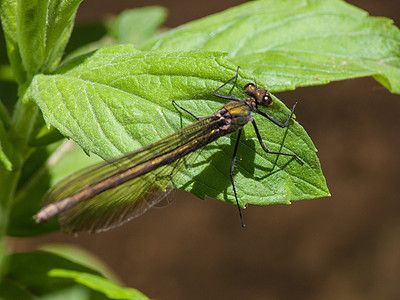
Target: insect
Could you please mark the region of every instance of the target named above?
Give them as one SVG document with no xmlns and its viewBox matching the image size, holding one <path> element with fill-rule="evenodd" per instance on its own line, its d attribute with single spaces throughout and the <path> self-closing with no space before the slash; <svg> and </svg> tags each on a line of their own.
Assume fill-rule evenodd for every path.
<svg viewBox="0 0 400 300">
<path fill-rule="evenodd" d="M 256 113 L 268 119 L 282 128 L 286 127 L 293 114 L 297 101 L 293 107 L 285 123 L 281 123 L 258 109 L 258 106 L 271 107 L 273 101 L 268 91 L 249 82 L 244 88 L 244 92 L 250 97 L 241 99 L 230 96 L 219 94 L 219 90 L 238 77 L 239 66 L 236 75 L 215 90 L 212 95 L 231 101 L 208 117 L 198 118 L 179 105 L 177 106 L 195 117 L 197 121 L 154 143 L 120 157 L 85 168 L 71 175 L 55 185 L 48 191 L 43 200 L 44 206 L 33 218 L 39 223 L 58 216 L 62 230 L 72 233 L 80 231 L 99 232 L 118 226 L 140 215 L 163 199 L 172 188 L 165 188 L 173 182 L 174 177 L 177 173 L 182 162 L 188 155 L 223 136 L 239 131 L 234 149 L 230 169 L 230 177 L 242 226 L 244 227 L 242 216 L 233 177 L 237 151 L 243 126 L 250 122 L 252 123 L 259 142 L 262 148 L 266 153 L 289 156 L 301 161 L 296 155 L 292 154 L 269 151 L 263 142 L 252 113 Z"/>
</svg>

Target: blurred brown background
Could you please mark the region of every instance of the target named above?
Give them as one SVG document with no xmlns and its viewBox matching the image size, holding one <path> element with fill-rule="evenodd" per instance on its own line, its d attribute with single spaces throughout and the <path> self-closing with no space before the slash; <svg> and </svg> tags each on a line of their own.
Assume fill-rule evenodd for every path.
<svg viewBox="0 0 400 300">
<path fill-rule="evenodd" d="M 242 230 L 238 220 L 236 207 L 211 199 L 204 202 L 186 193 L 177 193 L 177 198 L 168 206 L 151 210 L 144 215 L 120 228 L 96 235 L 85 235 L 75 238 L 62 234 L 53 234 L 38 238 L 13 240 L 15 251 L 28 250 L 47 242 L 61 242 L 77 244 L 87 249 L 105 261 L 128 286 L 137 288 L 152 298 L 174 300 L 185 299 L 400 299 L 400 183 L 399 178 L 400 150 L 400 96 L 391 94 L 371 78 L 332 83 L 326 86 L 303 88 L 277 95 L 289 105 L 296 99 L 301 100 L 296 110 L 297 120 L 305 127 L 319 151 L 319 156 L 332 196 L 328 198 L 295 202 L 291 205 L 251 206 L 243 212 L 248 227 Z M 96 20 L 107 14 L 116 14 L 127 8 L 156 4 L 165 6 L 171 11 L 166 26 L 173 27 L 244 2 L 240 1 L 116 1 L 84 0 L 78 12 L 77 22 Z M 371 15 L 390 17 L 400 26 L 400 2 L 391 0 L 371 1 L 348 1 L 368 11 Z"/>
</svg>

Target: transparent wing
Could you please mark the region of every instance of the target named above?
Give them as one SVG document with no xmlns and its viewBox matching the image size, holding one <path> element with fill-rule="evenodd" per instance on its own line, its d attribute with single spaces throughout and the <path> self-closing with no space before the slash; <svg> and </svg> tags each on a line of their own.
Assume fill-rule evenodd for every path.
<svg viewBox="0 0 400 300">
<path fill-rule="evenodd" d="M 173 178 L 184 165 L 188 157 L 182 154 L 179 149 L 185 149 L 189 145 L 195 145 L 193 151 L 207 143 L 208 136 L 215 126 L 208 117 L 192 124 L 157 142 L 130 153 L 124 156 L 83 169 L 71 175 L 55 185 L 43 198 L 44 211 L 50 203 L 56 204 L 95 183 L 103 182 L 112 176 L 121 174 L 132 168 L 144 168 L 151 162 L 165 154 L 176 154 L 176 158 L 169 163 L 151 171 L 144 170 L 144 174 L 107 190 L 60 213 L 59 219 L 62 230 L 71 233 L 82 231 L 97 232 L 106 230 L 120 225 L 140 215 L 166 197 L 170 190 L 166 185 L 173 185 Z M 206 142 L 200 143 L 192 141 L 204 140 Z"/>
<path fill-rule="evenodd" d="M 142 176 L 135 178 L 120 185 L 115 188 L 108 190 L 60 214 L 59 220 L 62 230 L 71 233 L 82 231 L 97 232 L 106 230 L 121 225 L 142 214 L 166 197 L 172 188 L 165 187 L 168 185 L 178 169 L 177 162 L 173 165 L 167 165 L 157 169 Z"/>
</svg>

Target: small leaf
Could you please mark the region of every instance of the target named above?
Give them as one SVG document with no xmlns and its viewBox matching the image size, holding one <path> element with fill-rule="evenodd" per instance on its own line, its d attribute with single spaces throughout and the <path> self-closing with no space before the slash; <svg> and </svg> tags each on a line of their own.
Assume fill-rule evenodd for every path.
<svg viewBox="0 0 400 300">
<path fill-rule="evenodd" d="M 54 126 L 63 134 L 77 141 L 85 150 L 96 153 L 106 159 L 132 151 L 162 138 L 193 122 L 193 118 L 175 107 L 171 100 L 175 100 L 200 117 L 209 115 L 221 108 L 226 101 L 213 97 L 212 92 L 236 73 L 236 66 L 224 61 L 224 54 L 209 52 L 142 53 L 126 45 L 105 48 L 71 61 L 62 67 L 53 75 L 39 75 L 35 77 L 30 89 L 31 97 L 38 103 L 48 124 Z M 256 114 L 255 118 L 265 143 L 270 150 L 296 154 L 305 164 L 290 160 L 286 157 L 266 154 L 261 148 L 251 126 L 246 126 L 242 142 L 237 155 L 235 182 L 240 202 L 258 204 L 287 203 L 296 200 L 320 197 L 329 195 L 312 142 L 298 122 L 292 122 L 288 128 L 282 129 Z M 235 139 L 234 134 L 229 137 L 223 137 L 195 155 L 197 159 L 175 182 L 179 188 L 189 191 L 201 198 L 208 196 L 233 203 L 234 199 L 229 173 Z M 243 68 L 237 81 L 237 88 L 233 89 L 232 95 L 243 99 L 242 87 L 249 82 L 261 82 L 247 75 Z M 277 119 L 285 121 L 290 112 L 277 98 L 269 113 Z M 220 92 L 229 94 L 231 86 Z"/>
<path fill-rule="evenodd" d="M 1 15 L 7 44 L 7 48 L 11 64 L 15 72 L 18 83 L 22 83 L 27 79 L 26 75 L 30 76 L 42 72 L 50 72 L 56 67 L 60 60 L 72 29 L 74 19 L 74 15 L 79 4 L 83 0 L 64 0 L 58 1 L 54 0 L 48 1 L 31 0 L 11 1 L 1 1 Z"/>
<path fill-rule="evenodd" d="M 5 38 L 6 41 L 8 57 L 15 77 L 16 77 L 17 82 L 21 83 L 25 82 L 26 78 L 26 71 L 25 71 L 21 60 L 21 56 L 19 50 L 18 38 L 17 31 L 17 6 L 18 8 L 17 1 L 13 0 L 7 1 L 0 1 L 0 7 L 1 23 Z"/>
<path fill-rule="evenodd" d="M 79 285 L 76 285 L 71 287 L 54 292 L 45 295 L 40 298 L 42 300 L 63 300 L 67 299 L 80 300 L 90 300 L 94 299 L 99 300 L 103 300 L 103 298 L 99 297 L 94 298 L 91 294 L 92 294 L 90 290 L 89 290 L 83 286 Z M 104 300 L 108 299 L 104 297 Z"/>
<path fill-rule="evenodd" d="M 36 252 L 15 253 L 8 256 L 7 258 L 6 270 L 4 270 L 2 276 L 16 283 L 31 295 L 38 297 L 70 287 L 76 284 L 73 281 L 60 278 L 49 277 L 48 275 L 51 270 L 55 268 L 70 270 L 98 275 L 100 274 L 91 269 L 70 261 L 66 259 L 50 253 L 36 251 Z"/>
<path fill-rule="evenodd" d="M 7 278 L 3 278 L 0 282 L 0 300 L 13 300 L 15 299 L 20 300 L 37 300 L 38 298 L 18 282 L 14 280 L 10 280 Z M 63 289 L 43 295 L 39 298 L 42 300 L 63 300 L 67 299 L 80 300 L 86 300 L 93 299 L 90 296 L 90 292 L 86 287 L 76 285 L 68 288 Z"/>
<path fill-rule="evenodd" d="M 110 280 L 113 282 L 120 284 L 120 280 L 118 277 L 110 268 L 106 263 L 95 256 L 87 250 L 80 247 L 69 244 L 45 244 L 47 245 L 41 246 L 40 250 L 52 253 L 65 258 L 69 260 L 96 270 Z"/>
<path fill-rule="evenodd" d="M 21 287 L 19 283 L 14 281 L 7 278 L 3 278 L 0 282 L 0 299 L 3 300 L 13 299 L 26 300 L 33 300 L 38 299 L 32 295 L 22 287 Z"/>
<path fill-rule="evenodd" d="M 366 12 L 339 0 L 322 1 L 318 0 L 261 0 L 250 2 L 181 26 L 146 44 L 142 49 L 156 51 L 185 51 L 197 49 L 228 52 L 227 59 L 258 76 L 263 82 L 267 83 L 271 91 L 281 91 L 303 86 L 325 84 L 331 81 L 367 76 L 372 76 L 392 92 L 400 94 L 400 31 L 389 18 L 368 17 Z"/>
<path fill-rule="evenodd" d="M 109 35 L 115 38 L 118 43 L 131 43 L 137 46 L 155 36 L 160 26 L 165 20 L 167 15 L 167 11 L 165 8 L 157 6 L 149 6 L 130 10 L 125 10 L 116 18 L 109 21 Z"/>
<path fill-rule="evenodd" d="M 67 278 L 71 278 L 76 282 L 86 286 L 91 289 L 105 294 L 108 298 L 113 299 L 122 299 L 142 300 L 150 299 L 136 289 L 128 288 L 121 287 L 111 282 L 104 278 L 97 275 L 69 270 L 61 269 L 54 269 L 49 272 L 49 276 L 54 277 Z"/>
<path fill-rule="evenodd" d="M 77 56 L 85 54 L 104 47 L 119 44 L 133 43 L 136 46 L 140 45 L 149 40 L 157 34 L 159 30 L 159 26 L 163 23 L 167 15 L 167 9 L 157 6 L 148 6 L 124 11 L 116 17 L 112 17 L 101 22 L 83 25 L 79 23 L 74 29 L 69 42 L 66 51 L 68 53 L 65 59 L 68 60 Z"/>
</svg>

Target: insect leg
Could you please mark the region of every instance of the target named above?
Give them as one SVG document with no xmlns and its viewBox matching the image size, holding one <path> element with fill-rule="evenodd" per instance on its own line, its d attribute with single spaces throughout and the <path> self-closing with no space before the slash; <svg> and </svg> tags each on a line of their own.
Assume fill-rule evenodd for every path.
<svg viewBox="0 0 400 300">
<path fill-rule="evenodd" d="M 177 103 L 175 100 L 172 100 L 173 104 L 180 108 L 182 110 L 189 114 L 197 120 L 201 119 L 200 118 L 196 116 L 192 113 L 178 104 Z"/>
<path fill-rule="evenodd" d="M 282 123 L 276 120 L 272 117 L 265 113 L 261 111 L 257 110 L 257 113 L 265 117 L 272 122 L 278 126 L 282 128 L 285 128 L 288 124 L 293 115 L 295 108 L 298 102 L 299 101 L 296 101 L 292 108 L 291 112 L 287 119 L 285 123 Z"/>
<path fill-rule="evenodd" d="M 238 66 L 237 69 L 236 74 L 235 76 L 231 78 L 226 82 L 216 89 L 213 93 L 214 96 L 224 99 L 228 100 L 241 101 L 241 100 L 235 97 L 231 96 L 223 95 L 218 93 L 218 91 L 226 85 L 233 80 L 237 79 L 238 77 L 238 73 L 240 66 Z"/>
<path fill-rule="evenodd" d="M 302 161 L 294 154 L 283 153 L 279 152 L 275 152 L 268 150 L 268 149 L 263 142 L 257 126 L 255 120 L 253 120 L 252 123 L 256 133 L 257 137 L 258 140 L 261 146 L 266 153 L 281 155 L 289 156 L 295 158 L 299 163 L 303 164 L 303 161 Z"/>
<path fill-rule="evenodd" d="M 233 154 L 231 162 L 230 171 L 230 176 L 236 202 L 239 214 L 241 225 L 243 227 L 245 227 L 245 225 L 243 221 L 243 218 L 237 195 L 237 194 L 234 182 L 234 169 L 236 158 L 237 151 L 240 140 L 242 129 L 239 129 L 238 132 L 237 139 L 235 145 Z"/>
</svg>

